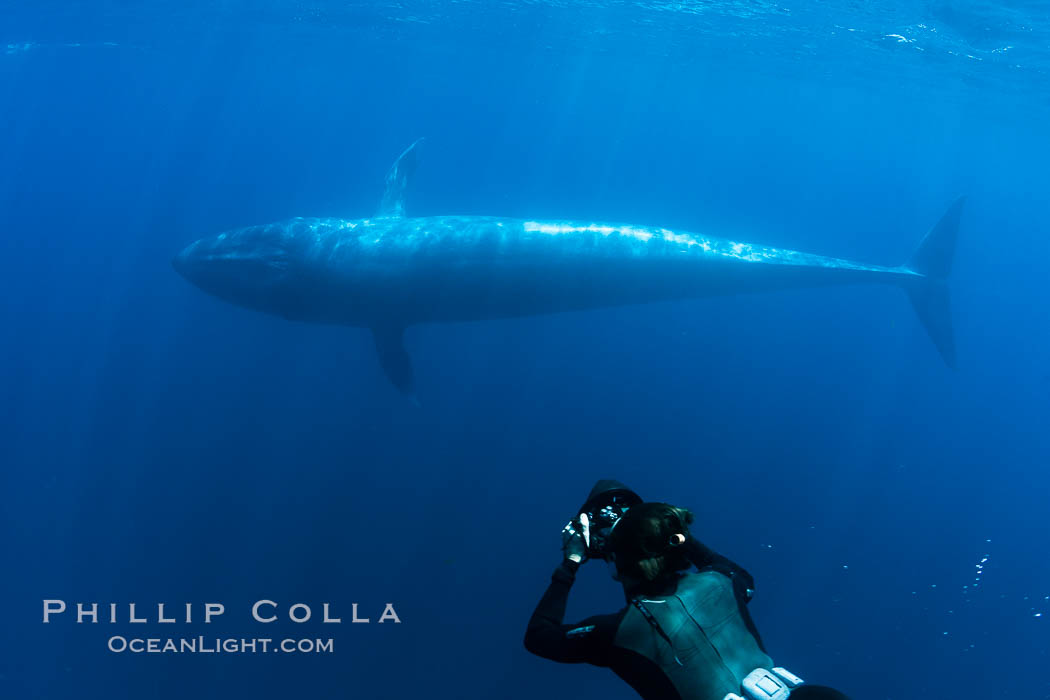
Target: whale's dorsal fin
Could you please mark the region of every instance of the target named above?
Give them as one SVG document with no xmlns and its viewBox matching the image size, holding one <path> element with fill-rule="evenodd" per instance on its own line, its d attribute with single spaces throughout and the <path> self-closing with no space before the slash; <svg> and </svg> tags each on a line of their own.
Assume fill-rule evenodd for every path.
<svg viewBox="0 0 1050 700">
<path fill-rule="evenodd" d="M 404 202 L 406 187 L 416 168 L 417 163 L 416 152 L 417 147 L 424 139 L 420 138 L 411 144 L 399 157 L 391 167 L 386 176 L 384 194 L 377 213 L 378 217 L 404 217 Z"/>
</svg>

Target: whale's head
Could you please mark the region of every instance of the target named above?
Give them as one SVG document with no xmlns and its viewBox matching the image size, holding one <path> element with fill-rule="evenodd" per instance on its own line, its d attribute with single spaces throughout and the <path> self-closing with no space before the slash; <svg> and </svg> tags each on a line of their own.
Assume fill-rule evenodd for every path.
<svg viewBox="0 0 1050 700">
<path fill-rule="evenodd" d="M 229 231 L 212 237 L 200 239 L 183 249 L 172 261 L 174 269 L 187 280 L 209 294 L 238 305 L 266 312 L 289 316 L 294 315 L 293 301 L 288 292 L 294 271 L 293 261 L 300 258 L 296 253 L 302 246 L 301 237 L 293 230 L 283 224 L 270 224 Z"/>
</svg>

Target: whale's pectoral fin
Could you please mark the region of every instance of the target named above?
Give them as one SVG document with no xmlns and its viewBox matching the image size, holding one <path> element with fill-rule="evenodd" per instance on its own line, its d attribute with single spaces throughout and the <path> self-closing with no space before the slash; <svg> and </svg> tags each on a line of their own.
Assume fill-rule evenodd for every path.
<svg viewBox="0 0 1050 700">
<path fill-rule="evenodd" d="M 373 326 L 372 331 L 375 345 L 379 358 L 380 364 L 392 384 L 403 394 L 411 398 L 415 403 L 413 370 L 410 357 L 404 346 L 404 326 L 396 325 Z"/>
<path fill-rule="evenodd" d="M 388 172 L 385 181 L 385 190 L 377 213 L 378 217 L 403 217 L 405 213 L 404 202 L 408 182 L 414 173 L 417 165 L 416 150 L 424 138 L 420 138 L 410 145 L 398 158 Z"/>
</svg>

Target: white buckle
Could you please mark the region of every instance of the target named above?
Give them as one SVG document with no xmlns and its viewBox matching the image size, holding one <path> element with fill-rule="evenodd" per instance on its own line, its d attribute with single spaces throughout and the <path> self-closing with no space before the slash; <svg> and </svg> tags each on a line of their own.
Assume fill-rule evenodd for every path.
<svg viewBox="0 0 1050 700">
<path fill-rule="evenodd" d="M 754 669 L 742 682 L 743 697 L 735 693 L 727 693 L 722 700 L 782 700 L 788 697 L 793 689 L 805 683 L 802 679 L 781 667 L 775 667 L 771 671 L 761 668 Z"/>
<path fill-rule="evenodd" d="M 756 668 L 741 683 L 742 690 L 749 700 L 786 700 L 790 693 L 790 688 L 777 674 L 762 668 Z"/>
<path fill-rule="evenodd" d="M 789 671 L 781 667 L 774 667 L 771 671 L 786 683 L 789 688 L 793 689 L 803 684 L 803 680 Z"/>
</svg>

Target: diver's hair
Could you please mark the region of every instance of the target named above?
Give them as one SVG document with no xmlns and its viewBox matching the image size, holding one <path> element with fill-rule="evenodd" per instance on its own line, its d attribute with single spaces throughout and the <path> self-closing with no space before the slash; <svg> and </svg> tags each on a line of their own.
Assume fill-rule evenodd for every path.
<svg viewBox="0 0 1050 700">
<path fill-rule="evenodd" d="M 690 563 L 683 547 L 672 543 L 672 536 L 683 535 L 687 540 L 689 536 L 688 526 L 694 521 L 693 514 L 688 510 L 665 503 L 648 502 L 632 506 L 615 526 L 610 537 L 610 547 L 615 556 L 617 570 L 622 575 L 627 575 L 647 583 L 653 582 L 688 568 Z"/>
</svg>

